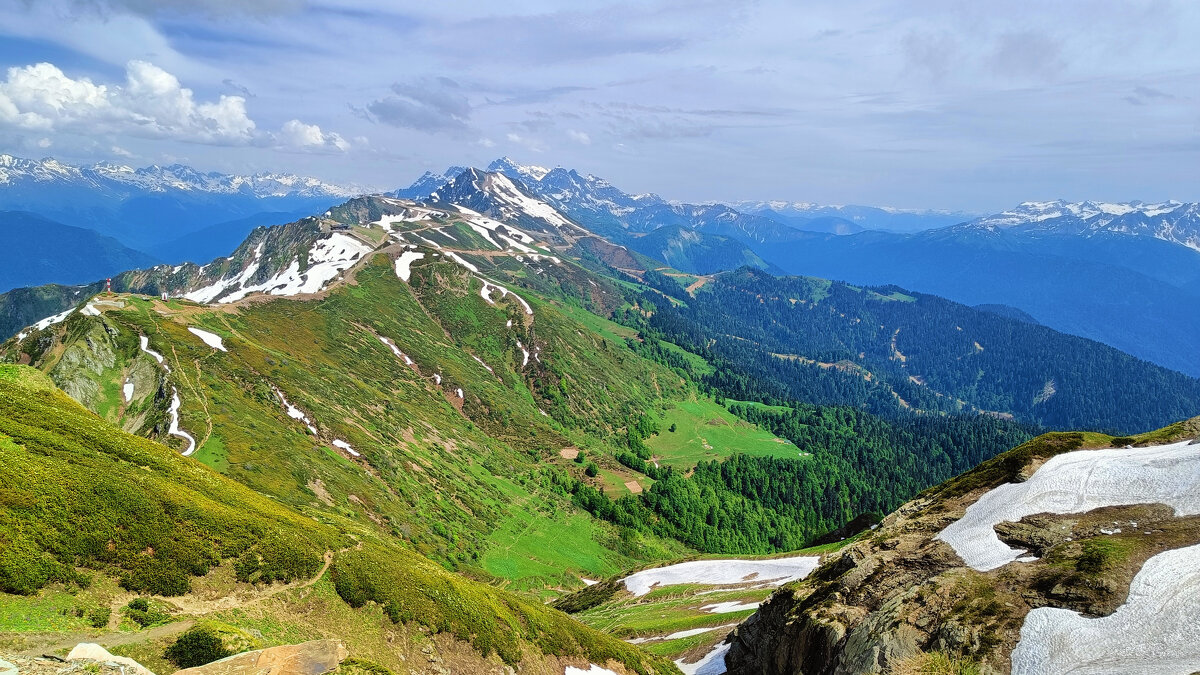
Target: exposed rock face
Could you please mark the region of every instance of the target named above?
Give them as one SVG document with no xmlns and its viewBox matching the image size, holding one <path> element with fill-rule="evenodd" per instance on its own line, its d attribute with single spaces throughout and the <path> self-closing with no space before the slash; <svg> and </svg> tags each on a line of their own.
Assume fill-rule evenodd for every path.
<svg viewBox="0 0 1200 675">
<path fill-rule="evenodd" d="M 1050 456 L 1103 442 L 1080 434 L 1049 434 L 991 460 L 975 470 L 919 496 L 884 519 L 879 528 L 830 557 L 808 578 L 779 590 L 735 631 L 726 661 L 730 675 L 827 675 L 872 672 L 920 672 L 934 658 L 974 668 L 983 673 L 1006 673 L 1026 615 L 1035 607 L 1061 607 L 1092 616 L 1107 616 L 1125 602 L 1131 581 L 1147 559 L 1165 550 L 1200 543 L 1200 517 L 1176 517 L 1170 507 L 1154 504 L 1100 508 L 1081 514 L 1038 514 L 995 528 L 1004 543 L 1027 550 L 1038 558 L 983 572 L 967 567 L 951 547 L 934 537 L 983 494 L 1002 483 L 1024 481 Z M 1200 418 L 1168 428 L 1174 434 L 1153 436 L 1154 445 L 1189 437 L 1200 427 Z M 1137 439 L 1111 439 L 1141 445 Z M 1115 524 L 1136 523 L 1123 531 Z"/>
<path fill-rule="evenodd" d="M 175 675 L 320 675 L 335 670 L 348 654 L 346 648 L 338 640 L 319 640 L 293 645 L 288 645 L 241 653 L 206 665 L 177 671 Z"/>
</svg>

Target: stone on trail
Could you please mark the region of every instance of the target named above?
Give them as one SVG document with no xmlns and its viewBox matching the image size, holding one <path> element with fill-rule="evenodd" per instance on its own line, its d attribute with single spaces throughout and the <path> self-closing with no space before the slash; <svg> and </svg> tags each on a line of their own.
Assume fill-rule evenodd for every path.
<svg viewBox="0 0 1200 675">
<path fill-rule="evenodd" d="M 71 651 L 66 658 L 67 662 L 76 661 L 92 661 L 104 664 L 114 664 L 123 668 L 127 675 L 154 675 L 154 673 L 131 658 L 114 655 L 98 644 L 92 643 L 79 643 Z"/>
<path fill-rule="evenodd" d="M 348 655 L 346 648 L 338 640 L 318 640 L 294 645 L 287 645 L 246 652 L 201 666 L 177 671 L 174 675 L 320 675 L 335 670 Z"/>
</svg>

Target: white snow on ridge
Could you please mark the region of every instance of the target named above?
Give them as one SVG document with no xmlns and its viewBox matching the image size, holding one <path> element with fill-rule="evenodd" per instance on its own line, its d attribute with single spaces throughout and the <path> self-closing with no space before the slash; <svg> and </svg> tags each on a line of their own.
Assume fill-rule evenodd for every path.
<svg viewBox="0 0 1200 675">
<path fill-rule="evenodd" d="M 205 344 L 213 348 L 224 352 L 228 351 L 223 344 L 223 340 L 220 336 L 205 330 L 189 326 L 188 331 L 200 338 Z"/>
<path fill-rule="evenodd" d="M 1107 506 L 1161 503 L 1171 506 L 1179 516 L 1200 514 L 1200 446 L 1189 446 L 1190 441 L 1157 447 L 1074 451 L 1051 458 L 1027 481 L 1002 485 L 988 492 L 967 508 L 965 515 L 935 536 L 951 545 L 968 566 L 981 571 L 995 569 L 1015 560 L 1025 552 L 1008 546 L 999 540 L 993 526 L 1004 521 L 1015 522 L 1026 516 L 1045 512 L 1061 514 L 1080 513 Z"/>
<path fill-rule="evenodd" d="M 662 636 L 642 637 L 624 640 L 630 644 L 642 644 L 648 642 L 666 641 L 684 638 L 724 629 L 732 629 L 739 624 L 733 623 L 716 626 L 711 626 L 685 630 Z"/>
<path fill-rule="evenodd" d="M 738 559 L 719 559 L 691 561 L 668 566 L 644 570 L 631 575 L 622 580 L 627 589 L 639 598 L 657 587 L 681 584 L 736 585 L 752 583 L 767 586 L 778 586 L 808 576 L 819 564 L 819 556 L 794 556 L 782 558 L 754 560 Z"/>
<path fill-rule="evenodd" d="M 474 273 L 479 274 L 479 270 L 477 266 L 467 261 L 455 253 L 450 251 L 446 251 L 446 255 L 460 265 Z"/>
<path fill-rule="evenodd" d="M 74 312 L 74 307 L 61 313 L 40 320 L 33 325 L 34 330 L 42 330 L 50 326 L 64 321 L 70 314 Z"/>
<path fill-rule="evenodd" d="M 1122 673 L 1153 675 L 1186 675 L 1195 672 L 1200 661 L 1200 573 L 1200 545 L 1163 552 L 1149 559 L 1132 581 L 1126 603 L 1109 616 L 1089 619 L 1069 609 L 1039 608 L 1029 612 L 1021 629 L 1021 638 L 1011 655 L 1013 675 L 1055 675 L 1059 673 L 1095 674 Z"/>
<path fill-rule="evenodd" d="M 239 300 L 255 292 L 262 292 L 278 296 L 287 296 L 319 292 L 341 272 L 355 264 L 374 249 L 349 235 L 336 232 L 326 238 L 315 241 L 308 254 L 309 269 L 301 273 L 299 260 L 293 260 L 289 267 L 262 283 L 249 286 L 245 285 L 258 270 L 262 243 L 256 248 L 254 261 L 237 277 L 218 281 L 211 285 L 185 294 L 184 298 L 202 303 L 216 301 L 223 304 Z"/>
<path fill-rule="evenodd" d="M 405 250 L 395 261 L 395 270 L 398 277 L 405 282 L 409 282 L 411 275 L 411 264 L 416 261 L 424 258 L 425 254 L 417 251 Z"/>
</svg>

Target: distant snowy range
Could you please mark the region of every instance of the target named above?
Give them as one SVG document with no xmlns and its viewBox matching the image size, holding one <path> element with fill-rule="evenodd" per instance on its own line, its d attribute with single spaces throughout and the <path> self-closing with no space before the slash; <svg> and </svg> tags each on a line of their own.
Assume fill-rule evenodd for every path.
<svg viewBox="0 0 1200 675">
<path fill-rule="evenodd" d="M 604 178 L 566 168 L 524 165 L 502 157 L 483 169 L 454 166 L 441 173 L 428 172 L 387 195 L 431 205 L 447 202 L 467 207 L 501 184 L 486 176 L 505 176 L 514 206 L 506 217 L 524 219 L 520 204 L 537 202 L 573 224 L 686 273 L 707 275 L 748 265 L 779 274 L 807 275 L 867 285 L 892 285 L 933 294 L 1109 344 L 1146 360 L 1200 377 L 1200 242 L 1200 204 L 1186 203 L 1027 202 L 997 214 L 821 205 L 789 200 L 683 204 L 652 193 L 627 193 Z M 232 252 L 256 226 L 290 223 L 340 204 L 365 190 L 288 174 L 231 175 L 201 172 L 183 165 L 136 168 L 106 163 L 81 168 L 51 159 L 31 160 L 0 155 L 0 222 L 7 246 L 0 250 L 0 291 L 49 283 L 80 284 L 160 263 L 205 262 Z"/>
</svg>

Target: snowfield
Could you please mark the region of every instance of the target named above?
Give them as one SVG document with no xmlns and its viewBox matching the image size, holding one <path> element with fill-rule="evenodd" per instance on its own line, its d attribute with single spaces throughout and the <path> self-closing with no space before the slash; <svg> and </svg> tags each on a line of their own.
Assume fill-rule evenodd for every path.
<svg viewBox="0 0 1200 675">
<path fill-rule="evenodd" d="M 1021 639 L 1012 654 L 1012 674 L 1017 675 L 1054 675 L 1059 673 L 1100 674 L 1117 673 L 1155 675 L 1187 675 L 1196 671 L 1200 660 L 1200 545 L 1163 552 L 1149 559 L 1132 581 L 1126 603 L 1108 617 L 1088 618 L 1070 610 L 1038 607 L 1029 613 L 1021 630 Z"/>
<path fill-rule="evenodd" d="M 140 342 L 140 349 L 151 356 L 169 373 L 171 368 L 166 364 L 163 356 L 159 353 L 149 348 L 148 337 L 144 335 L 139 336 Z"/>
<path fill-rule="evenodd" d="M 425 254 L 421 252 L 406 250 L 395 260 L 395 270 L 398 277 L 404 282 L 408 282 L 411 276 L 411 264 L 416 261 L 424 258 Z"/>
<path fill-rule="evenodd" d="M 196 302 L 208 303 L 214 300 L 223 304 L 237 301 L 257 291 L 279 296 L 288 296 L 319 292 L 343 271 L 353 266 L 374 249 L 351 236 L 341 233 L 334 233 L 328 237 L 315 241 L 308 255 L 309 268 L 301 273 L 299 260 L 293 260 L 289 267 L 262 283 L 254 285 L 245 285 L 258 270 L 261 245 L 256 249 L 254 261 L 237 277 L 221 280 L 209 286 L 189 292 L 182 297 Z"/>
<path fill-rule="evenodd" d="M 730 585 L 753 584 L 764 586 L 778 586 L 807 576 L 818 566 L 819 556 L 796 556 L 794 557 L 757 560 L 721 559 L 691 561 L 668 566 L 644 570 L 622 580 L 627 589 L 637 597 L 644 595 L 657 587 L 684 584 Z"/>
<path fill-rule="evenodd" d="M 1012 548 L 1000 541 L 994 529 L 995 524 L 1006 521 L 1015 522 L 1026 516 L 1041 513 L 1071 514 L 1108 506 L 1162 503 L 1175 508 L 1176 516 L 1200 514 L 1200 447 L 1184 442 L 1155 447 L 1073 451 L 1052 457 L 1025 482 L 1004 484 L 988 492 L 967 508 L 964 516 L 944 529 L 936 538 L 948 543 L 969 567 L 982 571 L 994 569 L 1020 558 L 1025 551 Z"/>
<path fill-rule="evenodd" d="M 206 345 L 223 352 L 228 352 L 223 344 L 223 340 L 220 336 L 205 330 L 193 327 L 188 327 L 188 331 L 200 338 Z"/>
</svg>

